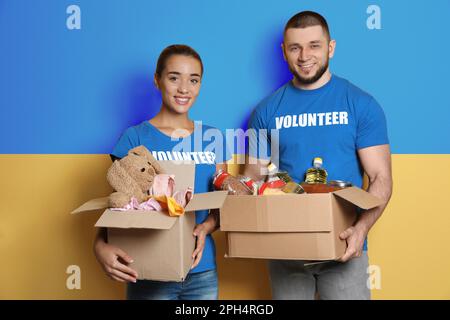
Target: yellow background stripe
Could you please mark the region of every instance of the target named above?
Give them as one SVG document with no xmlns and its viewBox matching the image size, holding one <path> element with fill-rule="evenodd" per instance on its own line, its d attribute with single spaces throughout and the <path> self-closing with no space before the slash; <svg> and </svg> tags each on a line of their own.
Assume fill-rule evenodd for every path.
<svg viewBox="0 0 450 320">
<path fill-rule="evenodd" d="M 71 211 L 87 200 L 109 194 L 111 190 L 105 179 L 106 172 L 111 162 L 108 155 L 0 155 L 0 192 L 1 196 L 0 235 L 0 253 L 2 260 L 0 267 L 0 299 L 124 299 L 125 285 L 112 281 L 104 275 L 93 254 L 92 245 L 95 233 L 94 224 L 101 212 L 70 215 Z M 372 290 L 373 299 L 450 299 L 450 155 L 393 155 L 394 193 L 386 212 L 369 234 L 369 248 L 370 264 L 379 266 L 381 273 L 381 288 Z M 224 259 L 224 234 L 217 231 L 214 236 L 216 242 L 219 279 L 219 295 L 221 299 L 271 299 L 267 268 L 263 260 L 239 259 Z M 81 269 L 81 290 L 69 290 L 66 286 L 66 268 L 71 265 L 78 265 Z M 236 172 L 236 166 L 231 166 L 231 170 Z"/>
</svg>

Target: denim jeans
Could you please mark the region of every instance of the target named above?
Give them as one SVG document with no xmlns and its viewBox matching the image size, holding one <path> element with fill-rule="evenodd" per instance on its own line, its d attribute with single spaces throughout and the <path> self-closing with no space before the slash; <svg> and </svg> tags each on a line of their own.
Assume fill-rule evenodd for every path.
<svg viewBox="0 0 450 320">
<path fill-rule="evenodd" d="M 128 283 L 127 288 L 127 299 L 130 300 L 216 300 L 218 297 L 218 287 L 217 270 L 212 270 L 196 273 L 192 273 L 188 274 L 185 280 L 181 282 L 168 282 L 148 280 L 139 280 L 135 283 Z"/>
<path fill-rule="evenodd" d="M 272 298 L 275 300 L 314 300 L 316 289 L 321 300 L 370 300 L 370 291 L 367 282 L 369 276 L 367 272 L 368 264 L 368 258 L 367 251 L 363 251 L 362 256 L 353 258 L 345 263 L 334 261 L 316 264 L 308 264 L 312 261 L 273 260 L 269 262 L 269 268 L 272 290 Z"/>
</svg>

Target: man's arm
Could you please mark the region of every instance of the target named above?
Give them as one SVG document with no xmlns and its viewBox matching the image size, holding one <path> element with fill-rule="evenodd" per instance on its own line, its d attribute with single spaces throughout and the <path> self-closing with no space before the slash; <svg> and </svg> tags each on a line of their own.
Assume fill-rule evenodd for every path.
<svg viewBox="0 0 450 320">
<path fill-rule="evenodd" d="M 383 201 L 382 205 L 368 211 L 361 215 L 358 221 L 359 224 L 363 224 L 369 231 L 382 214 L 390 199 L 392 192 L 392 187 L 393 183 L 392 179 L 391 156 L 389 148 L 389 144 L 361 149 L 358 153 L 364 170 L 369 178 L 369 186 L 367 191 Z"/>
<path fill-rule="evenodd" d="M 372 227 L 381 216 L 389 201 L 392 193 L 392 181 L 391 154 L 388 144 L 370 147 L 358 150 L 358 154 L 363 168 L 369 179 L 369 186 L 367 191 L 371 194 L 381 199 L 383 202 L 380 206 L 366 211 L 360 214 L 358 220 L 354 226 L 349 228 L 341 233 L 340 237 L 347 240 L 348 247 L 344 255 L 341 259 L 342 262 L 347 261 L 353 257 L 361 255 L 365 238 Z"/>
</svg>

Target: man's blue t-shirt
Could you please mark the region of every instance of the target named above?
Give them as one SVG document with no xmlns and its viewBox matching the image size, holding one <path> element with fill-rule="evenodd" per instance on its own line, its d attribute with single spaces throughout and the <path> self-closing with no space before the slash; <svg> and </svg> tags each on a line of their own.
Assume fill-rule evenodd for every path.
<svg viewBox="0 0 450 320">
<path fill-rule="evenodd" d="M 144 121 L 138 125 L 130 127 L 124 132 L 115 146 L 111 154 L 116 157 L 121 158 L 127 155 L 128 151 L 133 148 L 142 145 L 146 147 L 153 155 L 158 160 L 191 160 L 196 162 L 194 193 L 200 193 L 213 191 L 212 184 L 212 178 L 216 170 L 216 164 L 226 162 L 231 156 L 230 152 L 226 152 L 226 148 L 222 138 L 222 134 L 218 129 L 205 125 L 200 122 L 195 122 L 194 130 L 192 134 L 184 138 L 179 138 L 173 139 L 159 130 L 147 121 Z M 202 257 L 200 263 L 193 269 L 189 272 L 194 273 L 215 269 L 216 268 L 215 255 L 215 246 L 211 235 L 207 235 Z M 208 210 L 195 211 L 196 223 L 199 224 L 204 222 L 208 215 Z"/>
<path fill-rule="evenodd" d="M 345 79 L 332 75 L 331 79 L 322 87 L 312 90 L 303 90 L 295 87 L 291 81 L 286 84 L 261 102 L 253 112 L 249 122 L 249 129 L 253 128 L 259 133 L 260 129 L 267 129 L 267 133 L 257 135 L 255 139 L 250 139 L 249 154 L 260 159 L 271 159 L 279 162 L 279 169 L 287 172 L 296 181 L 304 181 L 306 170 L 313 166 L 313 158 L 321 157 L 323 161 L 323 167 L 328 171 L 328 180 L 342 180 L 352 182 L 354 186 L 362 187 L 364 171 L 358 159 L 357 150 L 364 148 L 389 143 L 385 116 L 381 107 L 372 96 L 358 88 Z M 257 148 L 257 144 L 262 143 L 267 140 L 269 148 Z M 279 144 L 278 152 L 276 147 L 277 133 Z"/>
</svg>

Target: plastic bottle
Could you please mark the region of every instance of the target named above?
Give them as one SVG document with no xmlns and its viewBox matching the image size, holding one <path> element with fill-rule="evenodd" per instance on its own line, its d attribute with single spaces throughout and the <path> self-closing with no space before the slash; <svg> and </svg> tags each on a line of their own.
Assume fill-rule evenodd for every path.
<svg viewBox="0 0 450 320">
<path fill-rule="evenodd" d="M 315 157 L 313 161 L 313 167 L 307 170 L 306 175 L 305 182 L 310 184 L 314 184 L 318 183 L 325 184 L 327 183 L 327 172 L 322 166 L 323 162 L 321 157 Z"/>
</svg>

